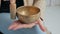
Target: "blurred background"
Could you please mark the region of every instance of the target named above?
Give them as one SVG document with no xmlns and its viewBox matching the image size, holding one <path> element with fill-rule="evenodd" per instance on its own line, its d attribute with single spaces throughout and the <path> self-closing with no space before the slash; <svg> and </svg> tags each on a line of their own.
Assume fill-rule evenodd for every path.
<svg viewBox="0 0 60 34">
<path fill-rule="evenodd" d="M 60 13 L 60 0 L 46 0 L 47 7 L 45 13 L 45 25 L 48 29 L 48 30 L 52 32 L 52 34 L 60 34 L 60 15 L 59 17 Z"/>
<path fill-rule="evenodd" d="M 60 16 L 59 16 L 60 15 L 60 0 L 46 0 L 46 4 L 47 4 L 46 9 L 44 13 L 46 14 L 44 15 L 44 24 L 47 28 L 52 34 L 60 34 Z M 1 10 L 0 10 L 0 30 L 5 30 L 4 27 L 6 26 L 6 27 L 9 27 L 7 25 L 2 25 L 2 22 L 1 21 L 3 21 L 4 20 L 5 23 L 4 16 L 6 16 L 7 15 L 7 17 L 5 17 L 6 18 L 8 17 L 7 21 L 9 22 L 8 19 L 12 20 L 8 16 L 9 15 L 8 13 L 10 12 L 7 12 L 7 14 L 5 15 L 3 14 L 3 15 L 1 15 L 2 14 L 1 11 L 3 11 L 3 9 L 6 11 L 9 11 L 9 9 L 3 8 L 3 7 L 1 8 Z M 7 5 L 8 8 L 8 5 L 7 4 L 9 4 L 9 0 L 3 0 L 7 2 L 5 5 Z M 0 6 L 1 6 L 1 0 L 0 0 Z M 4 4 L 3 2 L 2 4 Z M 2 28 L 1 26 L 3 26 Z M 9 23 L 6 23 L 9 24 Z M 2 6 L 3 6 L 3 5 Z M 3 15 L 4 15 L 4 16 Z M 3 18 L 3 19 L 2 19 Z M 3 28 L 3 29 L 2 29 Z"/>
</svg>

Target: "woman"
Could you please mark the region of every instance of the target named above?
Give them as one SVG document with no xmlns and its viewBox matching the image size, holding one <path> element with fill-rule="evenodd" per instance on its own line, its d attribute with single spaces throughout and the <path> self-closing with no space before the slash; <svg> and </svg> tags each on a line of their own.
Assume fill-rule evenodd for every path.
<svg viewBox="0 0 60 34">
<path fill-rule="evenodd" d="M 40 18 L 42 19 L 38 19 L 36 22 L 29 24 L 20 24 L 22 23 L 18 20 L 14 21 L 14 23 L 7 29 L 12 30 L 10 29 L 15 30 L 22 28 L 31 28 L 36 25 L 39 24 L 40 25 L 40 29 L 44 32 L 46 32 L 46 30 L 42 23 L 43 19 L 43 12 L 45 8 L 45 0 L 10 0 L 10 10 L 14 12 L 11 12 L 11 14 L 14 13 L 15 14 L 16 12 L 15 13 L 16 9 L 16 4 L 17 2 L 17 7 L 25 5 L 23 6 L 33 6 L 37 7 L 41 9 L 41 17 Z M 14 18 L 16 17 L 11 17 Z M 22 1 L 22 2 L 21 3 L 21 1 Z M 13 7 L 13 8 L 12 9 L 12 7 Z M 15 16 L 15 15 L 14 15 L 14 16 Z"/>
<path fill-rule="evenodd" d="M 21 24 L 18 20 L 14 21 L 14 22 L 9 28 L 9 29 L 16 30 L 22 28 L 31 28 L 37 24 L 39 24 L 42 31 L 45 32 L 46 32 L 46 30 L 42 23 L 43 18 L 43 14 L 42 14 L 45 9 L 45 0 L 23 0 L 24 2 L 24 6 L 33 6 L 37 7 L 41 9 L 41 17 L 40 18 L 42 19 L 38 19 L 35 23 L 27 24 Z M 10 9 L 12 5 L 14 7 L 11 9 L 14 9 L 10 11 L 16 11 L 16 2 L 15 4 L 16 0 L 10 0 Z M 20 23 L 20 24 L 19 25 L 19 23 Z"/>
<path fill-rule="evenodd" d="M 23 0 L 24 2 L 24 6 L 33 6 L 37 7 L 41 9 L 41 19 L 37 19 L 39 20 L 34 23 L 28 24 L 22 24 L 20 23 L 20 25 L 16 24 L 20 22 L 18 21 L 18 20 L 13 23 L 9 28 L 10 29 L 16 30 L 22 28 L 31 28 L 38 23 L 40 26 L 41 30 L 45 32 L 46 30 L 43 25 L 41 20 L 43 17 L 43 15 L 42 14 L 45 8 L 45 0 Z M 10 0 L 10 4 L 11 6 L 9 7 L 13 6 L 14 7 L 12 11 L 15 11 L 16 9 L 16 2 L 15 4 L 16 0 Z M 21 26 L 22 26 L 22 27 L 21 28 Z"/>
</svg>

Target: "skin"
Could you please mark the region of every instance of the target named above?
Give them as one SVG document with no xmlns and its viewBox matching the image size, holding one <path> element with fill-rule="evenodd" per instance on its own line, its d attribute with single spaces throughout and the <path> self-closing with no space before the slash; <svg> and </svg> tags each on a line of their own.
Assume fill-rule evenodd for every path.
<svg viewBox="0 0 60 34">
<path fill-rule="evenodd" d="M 14 21 L 9 27 L 8 29 L 11 30 L 15 30 L 23 28 L 31 28 L 35 26 L 35 25 L 39 25 L 40 28 L 44 33 L 46 30 L 42 23 L 41 24 L 41 20 L 40 19 L 32 23 L 28 24 L 23 24 L 18 20 Z"/>
<path fill-rule="evenodd" d="M 35 26 L 35 25 L 39 25 L 40 29 L 44 32 L 46 32 L 46 30 L 43 24 L 42 23 L 43 19 L 41 18 L 36 21 L 32 23 L 28 24 L 23 24 L 18 20 L 14 21 L 9 27 L 8 29 L 11 30 L 15 30 L 23 28 L 31 28 Z M 13 4 L 14 5 L 16 0 L 10 0 L 10 4 Z"/>
</svg>

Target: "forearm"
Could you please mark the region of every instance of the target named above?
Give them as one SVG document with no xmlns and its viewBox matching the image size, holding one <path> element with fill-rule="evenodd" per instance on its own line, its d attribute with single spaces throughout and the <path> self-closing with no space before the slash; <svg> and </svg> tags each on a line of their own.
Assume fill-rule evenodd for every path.
<svg viewBox="0 0 60 34">
<path fill-rule="evenodd" d="M 16 0 L 10 0 L 10 10 L 11 18 L 14 19 L 15 19 L 16 13 Z"/>
</svg>

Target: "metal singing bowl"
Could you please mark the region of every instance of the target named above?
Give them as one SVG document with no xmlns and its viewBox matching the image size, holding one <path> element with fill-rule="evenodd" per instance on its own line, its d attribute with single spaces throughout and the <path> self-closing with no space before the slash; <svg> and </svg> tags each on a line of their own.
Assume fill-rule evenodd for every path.
<svg viewBox="0 0 60 34">
<path fill-rule="evenodd" d="M 22 7 L 18 7 L 17 10 L 17 16 L 19 20 L 23 23 L 32 23 L 39 19 L 40 17 L 40 9 L 36 7 L 32 6 L 20 6 Z"/>
</svg>

